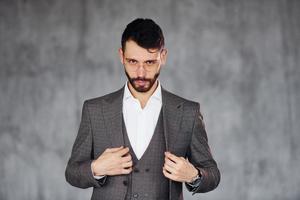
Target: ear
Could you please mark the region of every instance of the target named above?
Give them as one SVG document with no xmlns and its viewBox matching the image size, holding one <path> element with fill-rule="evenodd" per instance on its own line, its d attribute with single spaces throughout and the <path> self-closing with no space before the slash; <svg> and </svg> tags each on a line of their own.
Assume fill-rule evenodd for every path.
<svg viewBox="0 0 300 200">
<path fill-rule="evenodd" d="M 166 64 L 167 56 L 167 52 L 168 54 L 167 49 L 162 49 L 161 55 L 161 59 L 162 63 L 160 64 L 165 65 Z"/>
<path fill-rule="evenodd" d="M 124 56 L 122 48 L 119 48 L 118 51 L 119 57 L 122 64 L 124 65 Z"/>
</svg>

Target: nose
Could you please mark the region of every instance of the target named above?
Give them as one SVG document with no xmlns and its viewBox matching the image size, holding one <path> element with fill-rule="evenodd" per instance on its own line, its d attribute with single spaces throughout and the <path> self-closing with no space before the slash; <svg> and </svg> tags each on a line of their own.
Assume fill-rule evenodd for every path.
<svg viewBox="0 0 300 200">
<path fill-rule="evenodd" d="M 146 72 L 146 69 L 145 71 L 144 67 L 142 63 L 138 66 L 137 73 L 137 75 L 140 77 L 144 77 Z"/>
</svg>

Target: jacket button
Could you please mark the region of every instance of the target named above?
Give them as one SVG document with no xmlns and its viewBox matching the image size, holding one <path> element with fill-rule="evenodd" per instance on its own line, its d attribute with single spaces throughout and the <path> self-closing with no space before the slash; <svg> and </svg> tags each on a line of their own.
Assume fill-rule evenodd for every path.
<svg viewBox="0 0 300 200">
<path fill-rule="evenodd" d="M 133 197 L 136 198 L 138 197 L 138 194 L 134 194 Z"/>
<path fill-rule="evenodd" d="M 136 167 L 134 170 L 135 173 L 138 173 L 139 171 L 138 167 L 137 169 Z"/>
<path fill-rule="evenodd" d="M 144 170 L 147 172 L 149 172 L 151 170 L 147 168 L 147 169 Z"/>
<path fill-rule="evenodd" d="M 127 186 L 127 181 L 124 180 L 123 183 L 124 186 Z"/>
</svg>

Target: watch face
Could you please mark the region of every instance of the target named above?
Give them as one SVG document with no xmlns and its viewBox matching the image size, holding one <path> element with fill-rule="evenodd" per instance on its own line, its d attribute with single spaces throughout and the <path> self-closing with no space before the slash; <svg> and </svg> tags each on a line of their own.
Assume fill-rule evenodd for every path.
<svg viewBox="0 0 300 200">
<path fill-rule="evenodd" d="M 197 176 L 199 177 L 190 184 L 193 185 L 195 187 L 197 187 L 201 182 L 201 177 Z"/>
</svg>

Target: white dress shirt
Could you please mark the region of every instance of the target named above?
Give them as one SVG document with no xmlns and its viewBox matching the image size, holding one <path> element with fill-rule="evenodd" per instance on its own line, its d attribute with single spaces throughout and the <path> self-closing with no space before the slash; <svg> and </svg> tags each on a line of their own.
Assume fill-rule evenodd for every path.
<svg viewBox="0 0 300 200">
<path fill-rule="evenodd" d="M 162 105 L 161 86 L 159 82 L 156 89 L 147 102 L 144 108 L 141 107 L 139 100 L 134 97 L 131 93 L 128 87 L 128 82 L 127 82 L 124 90 L 123 103 L 123 116 L 127 132 L 128 137 L 133 150 L 137 158 L 140 159 L 146 150 L 149 144 L 154 133 Z"/>
</svg>

